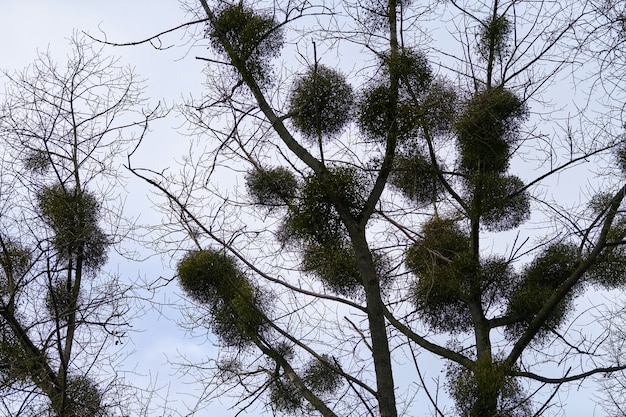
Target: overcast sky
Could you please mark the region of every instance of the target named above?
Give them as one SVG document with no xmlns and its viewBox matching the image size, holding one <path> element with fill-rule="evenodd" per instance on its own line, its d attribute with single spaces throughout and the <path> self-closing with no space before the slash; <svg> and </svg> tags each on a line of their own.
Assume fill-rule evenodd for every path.
<svg viewBox="0 0 626 417">
<path fill-rule="evenodd" d="M 113 0 L 101 1 L 79 0 L 29 0 L 11 1 L 0 1 L 0 44 L 1 68 L 8 71 L 21 70 L 36 58 L 37 53 L 49 50 L 60 63 L 70 50 L 68 40 L 75 30 L 87 32 L 97 37 L 107 36 L 110 41 L 121 42 L 142 39 L 188 20 L 177 0 Z M 130 370 L 135 367 L 137 373 L 145 376 L 135 379 L 139 385 L 146 384 L 151 380 L 161 389 L 159 395 L 168 399 L 172 408 L 184 409 L 183 401 L 193 404 L 197 386 L 183 384 L 167 361 L 175 361 L 182 354 L 192 361 L 216 353 L 210 341 L 190 339 L 175 325 L 176 311 L 165 309 L 164 313 L 170 320 L 151 313 L 135 323 L 136 330 L 143 331 L 129 335 L 125 349 L 137 352 L 126 360 Z M 125 48 L 106 48 L 110 53 L 121 57 L 123 63 L 134 67 L 139 75 L 146 79 L 147 96 L 154 102 L 161 100 L 170 105 L 181 98 L 202 89 L 202 62 L 197 61 L 182 30 L 179 34 L 163 38 L 174 46 L 166 51 L 157 51 L 148 46 Z M 147 140 L 155 151 L 148 156 L 155 159 L 155 166 L 163 166 L 176 153 L 183 152 L 187 147 L 187 138 L 177 132 L 175 126 L 180 125 L 180 120 L 169 120 L 155 125 Z M 171 275 L 172 273 L 158 257 L 141 264 L 132 263 L 113 257 L 109 268 L 129 277 L 143 276 L 147 279 Z M 581 398 L 573 389 L 567 402 L 572 411 L 566 415 L 578 416 L 603 415 L 586 395 Z M 148 216 L 146 203 L 147 186 L 136 184 L 131 187 L 132 195 L 127 207 Z M 232 416 L 236 412 L 227 408 L 231 405 L 214 402 L 196 415 L 203 416 Z M 176 294 L 170 293 L 157 295 L 176 301 Z M 262 414 L 253 412 L 248 417 Z"/>
</svg>

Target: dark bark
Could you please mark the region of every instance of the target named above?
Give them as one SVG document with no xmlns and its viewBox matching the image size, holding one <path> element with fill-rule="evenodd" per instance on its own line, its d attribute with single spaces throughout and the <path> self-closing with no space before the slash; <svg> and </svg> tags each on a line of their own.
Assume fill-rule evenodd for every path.
<svg viewBox="0 0 626 417">
<path fill-rule="evenodd" d="M 393 375 L 386 323 L 384 315 L 385 307 L 382 299 L 379 278 L 376 273 L 376 268 L 363 231 L 361 233 L 352 237 L 352 242 L 357 258 L 360 273 L 366 296 L 368 321 L 372 346 L 372 355 L 376 374 L 378 403 L 381 417 L 393 417 L 397 415 Z"/>
</svg>

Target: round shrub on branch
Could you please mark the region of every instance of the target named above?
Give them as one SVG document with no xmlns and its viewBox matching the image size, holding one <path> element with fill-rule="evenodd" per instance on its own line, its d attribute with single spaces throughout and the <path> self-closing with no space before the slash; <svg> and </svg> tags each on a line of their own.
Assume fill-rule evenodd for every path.
<svg viewBox="0 0 626 417">
<path fill-rule="evenodd" d="M 518 226 L 530 218 L 530 198 L 528 192 L 523 190 L 524 184 L 522 180 L 516 176 L 504 176 L 497 173 L 490 174 L 476 174 L 469 179 L 470 187 L 473 194 L 473 198 L 479 200 L 480 213 L 476 213 L 481 217 L 482 224 L 490 231 L 502 231 L 509 230 Z"/>
<path fill-rule="evenodd" d="M 615 148 L 614 153 L 614 157 L 616 161 L 616 163 L 622 174 L 626 173 L 626 142 L 622 142 Z"/>
<path fill-rule="evenodd" d="M 339 244 L 323 245 L 313 244 L 306 247 L 304 253 L 302 263 L 302 267 L 305 272 L 313 272 L 322 282 L 328 289 L 334 293 L 349 297 L 353 297 L 359 293 L 362 289 L 360 275 L 356 259 L 352 250 L 338 243 Z"/>
<path fill-rule="evenodd" d="M 358 298 L 364 295 L 362 281 L 354 251 L 351 246 L 340 241 L 332 241 L 325 244 L 309 244 L 304 249 L 302 264 L 303 271 L 313 274 L 322 281 L 324 287 L 336 294 L 352 298 Z M 375 252 L 373 258 L 381 287 L 385 288 L 391 282 L 388 273 L 389 267 L 387 259 Z"/>
<path fill-rule="evenodd" d="M 428 90 L 421 101 L 421 106 L 422 114 L 420 119 L 422 124 L 427 127 L 432 135 L 449 132 L 456 118 L 458 111 L 458 98 L 457 93 L 453 86 L 441 80 L 436 80 L 430 84 Z"/>
<path fill-rule="evenodd" d="M 521 281 L 514 287 L 509 299 L 506 314 L 520 317 L 520 321 L 516 324 L 507 327 L 507 336 L 515 338 L 522 334 L 526 327 L 526 323 L 530 322 L 543 306 L 545 302 L 572 274 L 579 264 L 578 250 L 576 246 L 564 243 L 556 243 L 549 246 L 538 255 L 525 269 L 521 275 Z M 559 303 L 547 321 L 543 331 L 537 335 L 539 341 L 549 333 L 549 329 L 558 327 L 562 323 L 571 307 L 571 302 L 575 293 L 570 292 L 570 295 Z"/>
<path fill-rule="evenodd" d="M 73 188 L 66 188 L 60 185 L 54 185 L 42 189 L 37 195 L 37 204 L 45 221 L 55 234 L 53 241 L 60 256 L 82 256 L 84 264 L 92 269 L 96 269 L 104 264 L 107 259 L 107 249 L 110 244 L 110 240 L 98 225 L 100 214 L 100 206 L 95 197 L 86 191 Z"/>
<path fill-rule="evenodd" d="M 445 83 L 433 81 L 432 70 L 426 57 L 422 52 L 409 49 L 403 49 L 393 57 L 389 53 L 382 55 L 382 77 L 378 77 L 377 81 L 363 91 L 358 104 L 358 123 L 362 132 L 374 140 L 385 140 L 393 128 L 401 144 L 414 148 L 412 143 L 406 144 L 407 140 L 417 137 L 419 128 L 428 126 L 431 135 L 449 129 L 456 112 L 456 92 Z M 397 97 L 390 86 L 391 74 L 398 79 Z"/>
<path fill-rule="evenodd" d="M 468 369 L 454 362 L 450 362 L 447 367 L 446 378 L 448 382 L 448 390 L 455 403 L 458 412 L 463 416 L 480 416 L 485 415 L 482 409 L 482 400 L 494 396 L 498 397 L 498 412 L 497 417 L 524 417 L 533 415 L 533 411 L 527 398 L 528 395 L 515 377 L 507 376 L 502 367 L 484 359 L 475 361 L 475 366 L 473 370 Z"/>
<path fill-rule="evenodd" d="M 45 173 L 50 166 L 50 156 L 48 152 L 41 150 L 30 150 L 25 152 L 26 156 L 25 154 L 23 161 L 26 170 L 36 173 Z"/>
<path fill-rule="evenodd" d="M 342 386 L 343 381 L 343 377 L 332 369 L 317 359 L 313 359 L 304 366 L 303 379 L 310 390 L 319 395 L 319 394 L 334 393 Z M 323 355 L 326 361 L 332 363 L 332 359 L 328 355 Z"/>
<path fill-rule="evenodd" d="M 315 65 L 295 82 L 291 95 L 289 112 L 293 114 L 292 123 L 306 138 L 316 139 L 320 136 L 326 137 L 339 134 L 351 119 L 354 96 L 351 86 L 347 82 L 345 76 L 338 71 L 322 65 Z"/>
<path fill-rule="evenodd" d="M 433 263 L 438 266 L 451 265 L 454 258 L 470 250 L 470 243 L 469 236 L 463 231 L 455 220 L 451 219 L 444 219 L 439 217 L 435 217 L 425 223 L 422 228 L 421 239 L 412 246 L 407 254 L 407 262 L 409 267 L 416 272 L 430 270 Z"/>
<path fill-rule="evenodd" d="M 102 403 L 102 394 L 95 383 L 89 378 L 85 376 L 79 376 L 77 377 L 70 377 L 68 381 L 68 387 L 69 415 L 73 416 L 88 417 L 102 417 L 106 416 L 106 410 Z"/>
<path fill-rule="evenodd" d="M 363 92 L 358 104 L 358 125 L 363 133 L 373 139 L 379 141 L 386 140 L 391 130 L 395 128 L 399 138 L 404 139 L 417 127 L 416 111 L 420 113 L 418 108 L 414 104 L 395 100 L 391 90 L 387 85 L 383 83 L 366 90 Z"/>
<path fill-rule="evenodd" d="M 503 257 L 499 256 L 491 256 L 485 259 L 481 259 L 480 272 L 480 277 L 482 300 L 484 305 L 488 305 L 500 302 L 510 295 L 512 287 L 519 281 L 518 274 L 512 266 L 510 261 Z"/>
<path fill-rule="evenodd" d="M 526 109 L 522 101 L 513 93 L 501 87 L 497 87 L 480 92 L 473 96 L 456 122 L 455 127 L 458 137 L 462 168 L 470 173 L 481 172 L 504 172 L 508 167 L 510 155 L 510 145 L 516 138 L 516 134 L 520 123 L 526 115 Z"/>
<path fill-rule="evenodd" d="M 19 243 L 3 238 L 0 247 L 0 296 L 14 294 L 20 290 L 18 283 L 24 274 L 27 272 L 31 265 L 32 257 L 30 250 Z"/>
<path fill-rule="evenodd" d="M 27 382 L 32 374 L 38 371 L 29 354 L 18 340 L 12 331 L 7 328 L 0 327 L 0 384 L 10 384 L 16 382 Z"/>
<path fill-rule="evenodd" d="M 433 78 L 432 71 L 427 58 L 423 52 L 405 48 L 403 48 L 397 56 L 393 60 L 390 53 L 385 54 L 383 57 L 385 72 L 388 73 L 393 70 L 397 74 L 400 79 L 401 88 L 407 96 L 413 99 L 421 97 L 427 90 Z"/>
<path fill-rule="evenodd" d="M 46 296 L 46 307 L 51 317 L 59 320 L 65 322 L 69 319 L 69 315 L 72 311 L 72 303 L 78 300 L 72 300 L 73 296 L 71 288 L 68 288 L 64 281 L 58 280 L 48 287 L 48 292 Z"/>
<path fill-rule="evenodd" d="M 330 241 L 334 242 L 343 240 L 346 234 L 346 230 L 338 214 L 328 196 L 318 185 L 317 181 L 313 181 L 305 185 L 302 194 L 298 202 L 292 207 L 290 207 L 288 214 L 279 231 L 278 236 L 279 240 L 283 243 L 298 241 L 302 241 L 314 244 L 323 244 Z"/>
<path fill-rule="evenodd" d="M 609 244 L 601 253 L 597 261 L 589 270 L 587 274 L 591 282 L 605 288 L 610 289 L 623 288 L 626 284 L 626 274 L 623 272 L 626 271 L 626 248 L 623 243 L 626 238 L 626 218 L 619 218 L 614 224 L 607 236 L 607 241 Z"/>
<path fill-rule="evenodd" d="M 408 249 L 406 256 L 406 264 L 410 271 L 414 273 L 417 279 L 413 287 L 413 301 L 416 307 L 423 315 L 426 322 L 433 328 L 444 331 L 464 331 L 471 326 L 470 314 L 466 302 L 469 292 L 478 279 L 478 267 L 471 256 L 469 237 L 461 229 L 455 221 L 436 217 L 425 224 L 422 231 L 422 238 Z"/>
<path fill-rule="evenodd" d="M 268 169 L 256 170 L 248 172 L 245 179 L 248 192 L 253 198 L 255 204 L 270 208 L 284 206 L 287 202 L 292 200 L 297 193 L 298 183 L 295 177 L 288 169 L 281 167 Z"/>
<path fill-rule="evenodd" d="M 554 243 L 545 248 L 531 263 L 525 270 L 524 283 L 536 283 L 543 286 L 547 286 L 556 289 L 568 278 L 578 266 L 580 261 L 578 253 L 578 249 L 576 245 L 565 243 Z"/>
<path fill-rule="evenodd" d="M 241 274 L 236 265 L 233 259 L 223 254 L 222 252 L 213 250 L 198 250 L 188 252 L 178 264 L 177 269 L 181 286 L 186 293 L 194 300 L 204 304 L 212 304 L 216 303 L 219 296 L 219 288 L 228 288 L 229 282 L 236 283 L 241 280 Z"/>
<path fill-rule="evenodd" d="M 207 31 L 211 40 L 211 44 L 218 52 L 228 54 L 234 62 L 235 66 L 242 65 L 261 83 L 269 81 L 270 70 L 268 60 L 278 55 L 283 44 L 283 33 L 279 25 L 271 16 L 258 13 L 241 2 L 231 5 L 227 5 L 217 13 L 215 22 Z"/>
<path fill-rule="evenodd" d="M 270 392 L 270 400 L 276 411 L 287 414 L 294 414 L 303 408 L 303 397 L 293 383 L 285 377 L 277 377 L 269 384 Z"/>
<path fill-rule="evenodd" d="M 297 239 L 310 243 L 325 245 L 329 242 L 337 242 L 343 239 L 346 232 L 338 212 L 335 208 L 330 194 L 334 193 L 350 210 L 353 215 L 357 215 L 364 203 L 363 192 L 365 185 L 365 179 L 355 169 L 343 167 L 335 167 L 328 170 L 324 181 L 315 174 L 305 178 L 304 184 L 300 191 L 300 195 L 291 206 L 286 219 L 279 234 L 279 239 L 284 242 Z"/>
<path fill-rule="evenodd" d="M 478 37 L 478 51 L 485 60 L 489 59 L 491 53 L 501 58 L 505 57 L 509 51 L 509 41 L 512 27 L 508 18 L 504 15 L 500 15 L 491 19 L 486 25 L 482 25 L 480 33 Z"/>
<path fill-rule="evenodd" d="M 437 170 L 425 156 L 418 152 L 414 154 L 409 156 L 399 155 L 394 159 L 394 169 L 391 174 L 390 183 L 408 198 L 418 204 L 431 202 L 437 198 L 444 189 L 439 179 Z"/>
<path fill-rule="evenodd" d="M 196 250 L 188 252 L 178 264 L 177 269 L 180 284 L 184 291 L 193 299 L 208 306 L 211 314 L 210 322 L 213 331 L 227 344 L 233 346 L 246 344 L 262 332 L 266 324 L 262 306 L 267 301 L 259 289 L 254 287 L 245 274 L 239 270 L 234 259 L 217 250 Z"/>
</svg>

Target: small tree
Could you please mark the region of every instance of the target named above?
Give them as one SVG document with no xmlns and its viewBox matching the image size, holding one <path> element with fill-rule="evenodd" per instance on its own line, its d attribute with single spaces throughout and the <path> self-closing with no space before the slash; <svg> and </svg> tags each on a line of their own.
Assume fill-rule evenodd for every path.
<svg viewBox="0 0 626 417">
<path fill-rule="evenodd" d="M 0 387 L 4 415 L 47 415 L 61 417 L 92 417 L 108 415 L 119 399 L 107 397 L 106 387 L 115 381 L 110 375 L 101 381 L 100 369 L 113 359 L 102 355 L 110 343 L 121 338 L 128 327 L 129 289 L 114 276 L 103 271 L 109 251 L 125 237 L 119 203 L 115 199 L 122 180 L 118 173 L 119 158 L 146 130 L 148 122 L 157 115 L 138 112 L 141 89 L 134 74 L 81 39 L 72 42 L 73 52 L 66 65 L 56 64 L 49 54 L 42 54 L 24 73 L 6 74 L 7 86 L 0 124 L 3 154 L 1 174 L 2 202 L 0 218 Z"/>
<path fill-rule="evenodd" d="M 448 363 L 446 385 L 460 415 L 476 417 L 540 415 L 545 412 L 553 394 L 542 405 L 537 391 L 545 385 L 556 387 L 597 374 L 625 369 L 619 361 L 587 366 L 600 339 L 590 342 L 571 328 L 575 302 L 592 285 L 610 289 L 624 286 L 624 170 L 615 169 L 586 205 L 566 209 L 540 192 L 549 180 L 586 161 L 603 163 L 624 153 L 620 124 L 586 125 L 585 113 L 577 115 L 584 127 L 562 126 L 546 104 L 552 82 L 568 67 L 581 74 L 576 55 L 594 38 L 580 35 L 594 32 L 592 10 L 578 2 L 440 2 L 429 8 L 420 3 L 392 0 L 318 7 L 307 2 L 216 3 L 199 0 L 198 15 L 206 21 L 206 39 L 214 52 L 207 70 L 210 90 L 187 113 L 196 133 L 217 143 L 211 152 L 190 153 L 183 171 L 190 176 L 153 176 L 135 167 L 133 172 L 158 188 L 169 201 L 164 233 L 187 232 L 189 248 L 176 265 L 181 287 L 196 304 L 197 319 L 190 326 L 210 328 L 226 349 L 212 363 L 214 389 L 221 394 L 238 385 L 242 410 L 259 400 L 275 413 L 298 414 L 396 416 L 410 405 L 412 385 L 401 385 L 398 364 L 407 357 L 415 359 L 415 379 L 422 378 L 416 351 L 432 353 Z M 447 22 L 458 48 L 415 41 L 439 22 Z M 222 179 L 245 170 L 238 192 L 229 191 Z M 524 227 L 543 211 L 546 224 L 537 235 Z M 280 53 L 298 57 L 278 70 L 270 65 Z M 355 72 L 345 73 L 353 64 L 331 62 L 335 52 L 345 60 L 356 59 Z M 538 366 L 552 362 L 561 374 L 549 377 Z M 506 240 L 512 233 L 515 239 L 492 250 L 490 239 Z M 431 393 L 427 393 L 439 415 L 445 414 Z M 196 369 L 206 382 L 206 366 Z"/>
</svg>

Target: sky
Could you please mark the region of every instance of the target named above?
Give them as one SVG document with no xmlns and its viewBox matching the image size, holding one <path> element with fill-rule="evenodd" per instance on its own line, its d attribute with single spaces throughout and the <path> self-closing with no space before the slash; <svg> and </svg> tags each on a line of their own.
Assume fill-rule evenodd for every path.
<svg viewBox="0 0 626 417">
<path fill-rule="evenodd" d="M 29 0 L 11 1 L 0 1 L 0 68 L 7 71 L 20 70 L 33 61 L 38 53 L 48 51 L 61 62 L 69 50 L 68 39 L 74 31 L 84 31 L 98 38 L 106 37 L 113 42 L 126 42 L 142 39 L 189 20 L 176 0 L 114 0 L 102 1 L 80 0 Z M 160 314 L 150 311 L 133 323 L 136 332 L 131 333 L 120 352 L 131 355 L 123 362 L 131 371 L 126 378 L 140 386 L 155 386 L 160 389 L 152 402 L 157 409 L 161 398 L 166 398 L 169 406 L 182 412 L 188 405 L 193 406 L 198 387 L 177 374 L 169 362 L 183 356 L 191 360 L 197 360 L 216 353 L 216 348 L 209 340 L 187 336 L 175 323 L 180 319 L 178 310 L 164 307 Z M 154 104 L 158 101 L 171 105 L 203 88 L 202 63 L 194 58 L 197 52 L 181 32 L 164 38 L 172 47 L 164 51 L 158 51 L 147 45 L 122 48 L 105 48 L 108 53 L 121 57 L 123 63 L 131 66 L 145 79 L 146 94 Z M 145 155 L 153 166 L 167 167 L 173 155 L 178 155 L 186 151 L 189 138 L 179 133 L 180 120 L 173 116 L 167 120 L 156 123 L 148 137 L 153 152 Z M 113 256 L 107 268 L 119 271 L 121 275 L 149 280 L 172 275 L 171 264 L 159 257 L 152 257 L 141 264 Z M 146 223 L 158 219 L 158 215 L 145 209 L 149 194 L 146 184 L 132 183 L 129 187 L 128 209 L 131 214 L 141 214 Z M 572 390 L 567 401 L 572 416 L 602 416 L 600 410 L 594 407 L 587 391 L 583 396 Z M 237 410 L 228 409 L 231 404 L 215 402 L 198 412 L 198 416 L 234 416 Z M 157 294 L 157 299 L 175 303 L 182 301 L 174 289 Z M 262 412 L 252 410 L 247 416 L 252 417 L 261 416 Z"/>
</svg>

